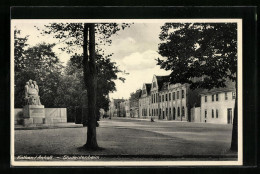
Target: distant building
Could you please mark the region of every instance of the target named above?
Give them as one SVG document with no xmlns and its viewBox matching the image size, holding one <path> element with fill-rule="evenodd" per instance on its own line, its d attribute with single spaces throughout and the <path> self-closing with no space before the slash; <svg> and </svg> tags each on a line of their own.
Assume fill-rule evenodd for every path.
<svg viewBox="0 0 260 174">
<path fill-rule="evenodd" d="M 151 116 L 151 111 L 150 107 L 151 103 L 151 97 L 150 93 L 151 89 L 151 84 L 146 83 L 144 84 L 143 85 L 141 93 L 141 97 L 139 99 L 139 117 L 142 118 L 149 118 L 147 117 Z"/>
<path fill-rule="evenodd" d="M 127 100 L 124 102 L 125 110 L 125 117 L 130 117 L 130 102 L 131 101 Z"/>
<path fill-rule="evenodd" d="M 201 97 L 201 114 L 200 121 L 202 122 L 211 123 L 228 124 L 232 124 L 233 120 L 234 113 L 235 99 L 236 98 L 235 87 L 234 83 L 230 82 L 228 82 L 226 88 L 217 88 L 210 90 L 205 90 L 200 93 Z"/>
<path fill-rule="evenodd" d="M 126 100 L 122 99 L 111 99 L 110 103 L 109 104 L 109 109 L 108 113 L 110 117 L 117 117 L 121 115 L 120 110 L 120 103 Z"/>
</svg>

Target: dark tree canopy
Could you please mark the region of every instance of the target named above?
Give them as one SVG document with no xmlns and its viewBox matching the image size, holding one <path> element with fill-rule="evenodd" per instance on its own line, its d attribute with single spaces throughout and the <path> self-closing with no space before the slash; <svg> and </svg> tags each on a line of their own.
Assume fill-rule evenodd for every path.
<svg viewBox="0 0 260 174">
<path fill-rule="evenodd" d="M 47 107 L 57 107 L 54 103 L 54 98 L 56 95 L 57 89 L 59 85 L 60 78 L 63 67 L 60 62 L 58 58 L 52 50 L 54 45 L 50 44 L 42 43 L 32 47 L 25 47 L 27 38 L 20 38 L 17 31 L 15 31 L 15 58 L 14 56 L 15 64 L 15 78 L 14 76 L 15 84 L 15 107 L 19 108 L 24 106 L 24 87 L 26 82 L 30 79 L 37 81 L 40 88 L 39 93 L 41 99 L 41 103 Z"/>
<path fill-rule="evenodd" d="M 65 43 L 66 46 L 60 48 L 60 49 L 69 53 L 74 52 L 78 49 L 83 47 L 82 46 L 84 45 L 83 34 L 84 24 L 82 23 L 50 23 L 49 25 L 45 25 L 46 29 L 42 30 L 42 34 L 53 34 L 54 38 L 58 39 L 61 42 Z M 117 33 L 120 29 L 124 29 L 129 27 L 131 25 L 128 23 L 123 23 L 120 25 L 116 23 L 95 23 L 95 34 L 97 50 L 101 55 L 100 51 L 105 52 L 98 47 L 99 45 L 110 44 L 112 43 L 111 36 Z"/>
<path fill-rule="evenodd" d="M 236 80 L 237 64 L 237 27 L 236 23 L 167 23 L 161 27 L 161 32 L 159 37 L 162 42 L 159 45 L 159 53 L 164 59 L 158 59 L 158 64 L 163 69 L 171 71 L 171 82 L 176 83 L 186 83 L 191 84 L 191 88 L 202 88 L 211 89 L 215 87 L 224 87 L 227 79 Z M 202 79 L 204 80 L 198 80 L 198 78 Z M 195 81 L 194 78 L 197 78 Z"/>
<path fill-rule="evenodd" d="M 110 58 L 112 55 L 105 56 L 99 55 L 101 54 L 96 53 L 96 57 L 97 57 L 96 61 L 97 75 L 97 84 L 98 82 L 97 89 L 97 110 L 101 109 L 108 110 L 109 101 L 108 97 L 108 93 L 116 91 L 116 86 L 114 81 L 118 79 L 124 82 L 125 78 L 118 76 L 119 72 L 120 73 L 126 74 L 125 73 L 118 69 L 115 62 L 112 62 Z M 82 84 L 84 84 L 83 75 L 83 66 L 81 62 L 82 62 L 83 57 L 82 55 L 74 54 L 76 55 L 72 56 L 70 60 L 66 69 L 66 73 L 69 75 L 76 75 L 80 80 Z"/>
</svg>

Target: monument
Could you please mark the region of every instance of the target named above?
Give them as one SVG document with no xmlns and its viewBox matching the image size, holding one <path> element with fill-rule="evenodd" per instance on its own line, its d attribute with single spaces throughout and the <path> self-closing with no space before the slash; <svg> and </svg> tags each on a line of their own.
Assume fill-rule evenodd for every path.
<svg viewBox="0 0 260 174">
<path fill-rule="evenodd" d="M 43 124 L 45 120 L 45 112 L 44 105 L 41 104 L 40 99 L 39 92 L 39 88 L 36 82 L 37 81 L 28 80 L 30 81 L 26 82 L 25 89 L 25 105 L 23 108 L 23 125 L 38 124 Z"/>
</svg>

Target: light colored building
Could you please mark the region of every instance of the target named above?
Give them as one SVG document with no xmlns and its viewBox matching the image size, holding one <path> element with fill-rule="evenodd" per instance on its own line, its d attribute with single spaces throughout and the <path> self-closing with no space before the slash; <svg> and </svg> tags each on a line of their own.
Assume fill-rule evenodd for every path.
<svg viewBox="0 0 260 174">
<path fill-rule="evenodd" d="M 120 114 L 120 104 L 123 100 L 124 102 L 124 99 L 111 99 L 110 103 L 109 104 L 109 112 L 108 110 L 109 117 L 116 117 L 120 116 L 121 112 Z"/>
<path fill-rule="evenodd" d="M 200 117 L 201 122 L 211 123 L 226 124 L 232 124 L 233 120 L 234 112 L 235 100 L 236 96 L 235 89 L 235 85 L 232 83 L 228 83 L 226 88 L 218 88 L 210 90 L 204 90 L 201 94 L 201 119 Z"/>
<path fill-rule="evenodd" d="M 154 75 L 153 77 L 151 89 L 151 113 L 153 117 L 160 119 L 167 120 L 190 121 L 191 121 L 191 116 L 190 109 L 195 106 L 199 106 L 200 104 L 200 98 L 198 92 L 200 89 L 196 90 L 192 90 L 190 89 L 188 84 L 171 84 L 169 81 L 170 76 L 158 76 Z"/>
<path fill-rule="evenodd" d="M 150 107 L 151 103 L 151 97 L 150 92 L 151 88 L 151 84 L 145 83 L 142 88 L 141 97 L 139 99 L 139 117 L 142 118 L 149 118 L 147 117 L 151 116 L 151 111 Z"/>
</svg>

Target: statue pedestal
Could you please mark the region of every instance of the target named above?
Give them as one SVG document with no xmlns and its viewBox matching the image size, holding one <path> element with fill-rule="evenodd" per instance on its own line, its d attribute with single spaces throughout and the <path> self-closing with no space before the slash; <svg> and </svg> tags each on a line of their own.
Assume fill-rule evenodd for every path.
<svg viewBox="0 0 260 174">
<path fill-rule="evenodd" d="M 23 107 L 23 125 L 26 126 L 32 124 L 43 124 L 45 119 L 45 112 L 44 105 L 27 105 Z"/>
</svg>

